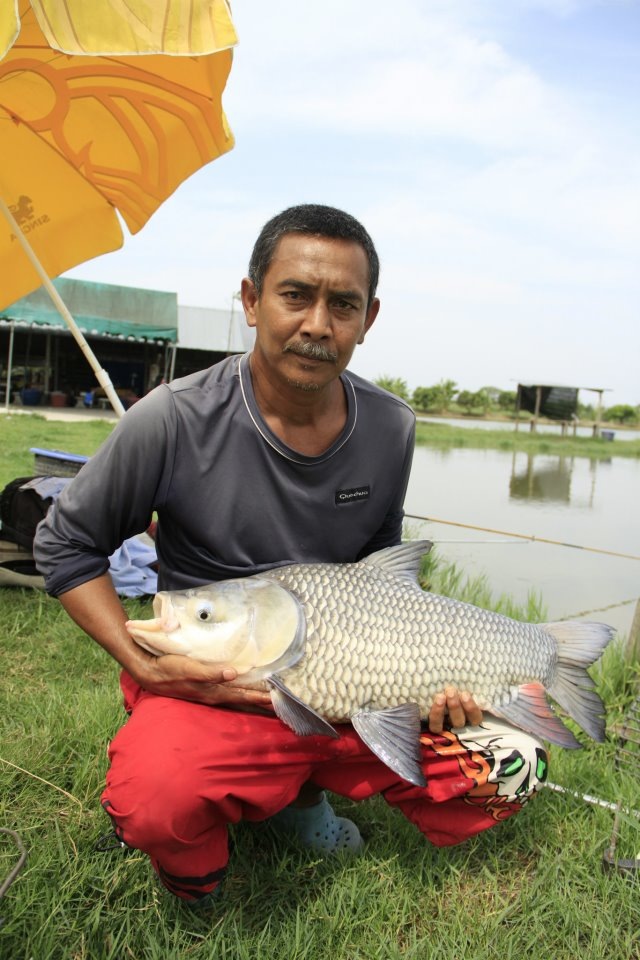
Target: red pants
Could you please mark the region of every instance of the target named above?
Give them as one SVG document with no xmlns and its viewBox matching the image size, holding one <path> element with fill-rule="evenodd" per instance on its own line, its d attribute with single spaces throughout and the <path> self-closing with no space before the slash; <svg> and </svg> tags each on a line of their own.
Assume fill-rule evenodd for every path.
<svg viewBox="0 0 640 960">
<path fill-rule="evenodd" d="M 319 736 L 299 737 L 275 717 L 239 712 L 154 695 L 140 689 L 125 672 L 121 681 L 130 717 L 109 746 L 110 767 L 102 800 L 122 841 L 147 853 L 165 886 L 182 899 L 197 899 L 213 889 L 222 877 L 228 860 L 227 825 L 242 820 L 263 821 L 294 801 L 303 783 L 312 780 L 317 786 L 359 802 L 380 792 L 389 804 L 396 807 L 436 845 L 457 844 L 517 812 L 546 776 L 546 752 L 538 740 L 490 717 L 481 725 L 439 735 L 423 734 L 421 738 L 426 788 L 404 781 L 371 753 L 348 723 L 337 727 L 340 739 Z"/>
</svg>

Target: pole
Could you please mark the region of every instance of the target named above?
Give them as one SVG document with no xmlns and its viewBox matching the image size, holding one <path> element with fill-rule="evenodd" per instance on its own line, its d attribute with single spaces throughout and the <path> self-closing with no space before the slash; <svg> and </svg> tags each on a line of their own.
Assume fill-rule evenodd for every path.
<svg viewBox="0 0 640 960">
<path fill-rule="evenodd" d="M 45 340 L 45 363 L 44 386 L 45 402 L 47 402 L 46 398 L 50 393 L 50 377 L 51 355 L 51 334 L 47 332 Z"/>
<path fill-rule="evenodd" d="M 602 405 L 603 394 L 603 390 L 596 390 L 598 397 L 598 403 L 596 415 L 596 421 L 593 428 L 593 436 L 597 438 L 601 435 Z"/>
<path fill-rule="evenodd" d="M 118 417 L 124 416 L 125 411 L 108 374 L 100 365 L 96 357 L 43 267 L 4 200 L 0 196 L 0 211 L 5 217 L 12 228 L 25 253 L 36 271 L 55 305 L 89 363 Z"/>
<path fill-rule="evenodd" d="M 625 652 L 627 662 L 634 665 L 638 663 L 640 659 L 640 600 L 638 600 L 628 638 Z"/>
<path fill-rule="evenodd" d="M 241 295 L 239 291 L 232 294 L 231 303 L 227 347 L 226 356 L 230 355 L 231 351 L 232 339 L 234 324 L 235 309 L 234 311 L 235 302 L 241 299 Z"/>
<path fill-rule="evenodd" d="M 536 432 L 537 425 L 537 421 L 539 416 L 541 401 L 542 387 L 538 385 L 536 387 L 536 393 L 535 406 L 533 418 L 530 425 L 530 432 Z"/>
<path fill-rule="evenodd" d="M 15 325 L 12 321 L 10 325 L 10 333 L 8 357 L 5 396 L 5 412 L 9 413 L 9 406 L 11 390 L 12 366 L 13 362 L 14 338 Z"/>
</svg>

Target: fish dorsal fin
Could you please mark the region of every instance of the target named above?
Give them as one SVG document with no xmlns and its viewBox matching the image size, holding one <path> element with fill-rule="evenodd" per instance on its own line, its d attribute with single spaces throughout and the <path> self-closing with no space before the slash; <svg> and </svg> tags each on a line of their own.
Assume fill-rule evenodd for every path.
<svg viewBox="0 0 640 960">
<path fill-rule="evenodd" d="M 418 584 L 418 575 L 422 559 L 431 549 L 433 545 L 431 541 L 424 540 L 408 541 L 377 551 L 362 559 L 360 563 L 376 567 L 414 584 Z"/>
<path fill-rule="evenodd" d="M 381 710 L 361 709 L 351 716 L 351 721 L 356 732 L 373 753 L 388 767 L 404 779 L 418 786 L 426 786 L 426 781 L 421 765 L 420 735 L 421 731 L 420 712 L 419 706 L 412 702 L 407 702 Z"/>
</svg>

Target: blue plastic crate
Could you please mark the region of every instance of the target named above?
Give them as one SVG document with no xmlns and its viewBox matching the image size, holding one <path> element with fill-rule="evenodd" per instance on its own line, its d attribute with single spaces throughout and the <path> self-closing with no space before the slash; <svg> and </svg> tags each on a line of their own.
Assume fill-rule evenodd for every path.
<svg viewBox="0 0 640 960">
<path fill-rule="evenodd" d="M 69 477 L 75 476 L 83 465 L 89 458 L 85 456 L 63 451 L 40 448 L 30 448 L 30 452 L 34 454 L 35 470 L 36 475 Z"/>
</svg>

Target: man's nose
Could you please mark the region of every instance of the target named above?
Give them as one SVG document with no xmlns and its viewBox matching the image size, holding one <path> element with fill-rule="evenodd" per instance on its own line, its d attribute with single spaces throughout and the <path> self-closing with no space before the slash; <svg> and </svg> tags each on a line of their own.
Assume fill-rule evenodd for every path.
<svg viewBox="0 0 640 960">
<path fill-rule="evenodd" d="M 332 328 L 331 325 L 331 314 L 328 305 L 323 300 L 319 299 L 309 306 L 305 313 L 304 319 L 300 329 L 300 333 L 305 333 L 315 339 L 319 339 L 330 336 Z"/>
</svg>

